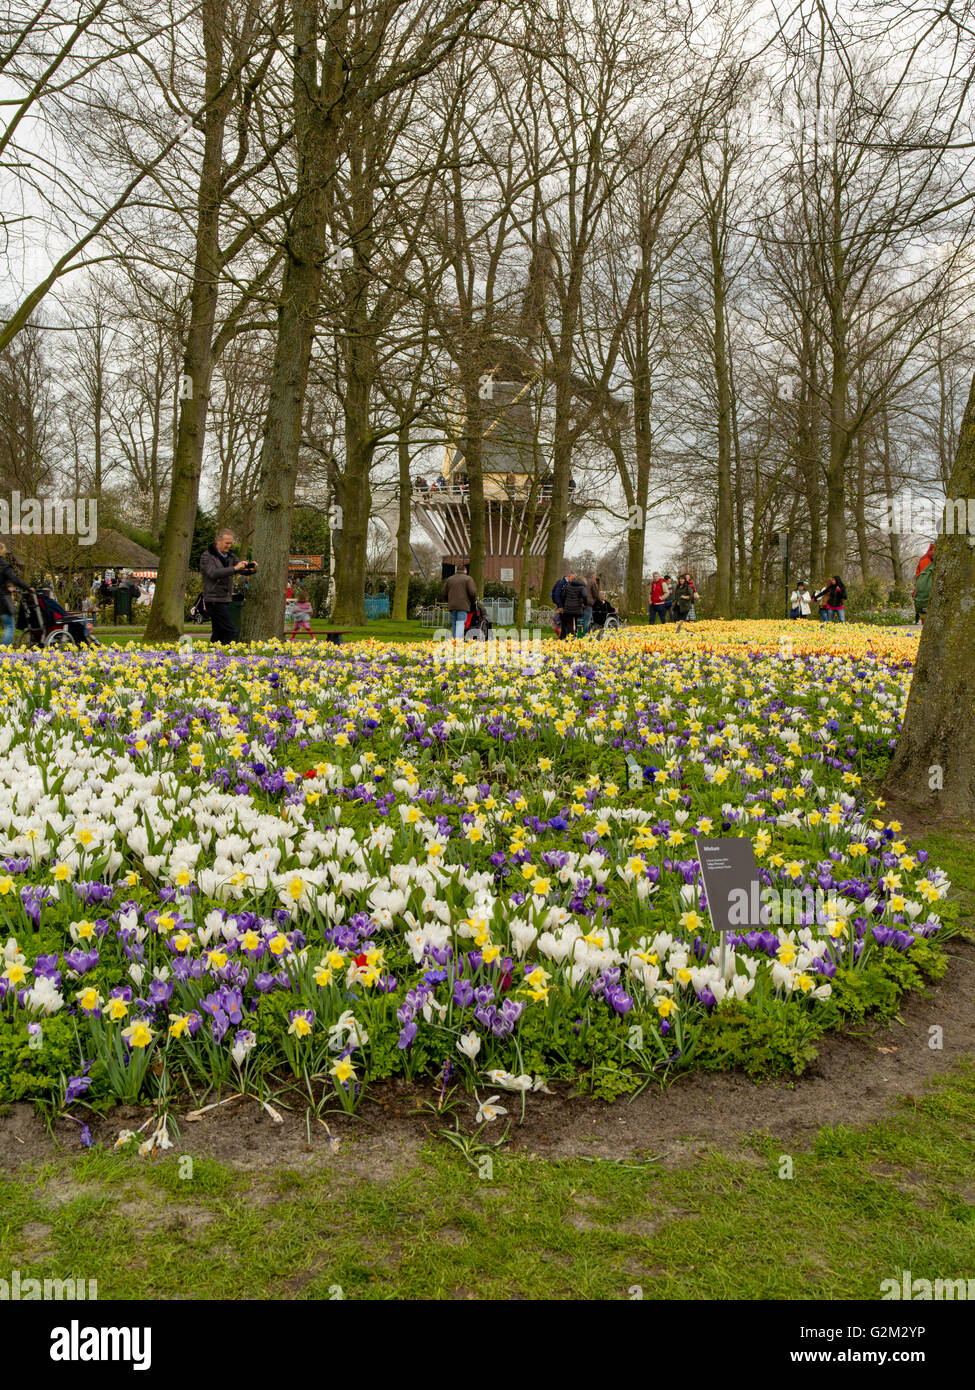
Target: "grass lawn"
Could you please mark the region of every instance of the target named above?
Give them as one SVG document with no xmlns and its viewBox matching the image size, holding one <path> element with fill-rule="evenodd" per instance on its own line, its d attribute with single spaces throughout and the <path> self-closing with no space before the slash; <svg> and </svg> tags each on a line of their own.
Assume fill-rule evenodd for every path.
<svg viewBox="0 0 975 1390">
<path fill-rule="evenodd" d="M 317 1172 L 249 1171 L 196 1158 L 191 1178 L 181 1178 L 178 1156 L 151 1163 L 100 1152 L 60 1158 L 0 1183 L 0 1264 L 29 1277 L 97 1277 L 99 1298 L 330 1298 L 359 1298 L 818 1299 L 877 1298 L 885 1278 L 965 1277 L 975 1272 L 975 1194 L 971 1170 L 975 1069 L 970 1063 L 866 1131 L 824 1127 L 810 1147 L 794 1151 L 776 1139 L 773 1110 L 768 1134 L 750 1136 L 737 1152 L 707 1154 L 688 1166 L 664 1170 L 653 1159 L 552 1161 L 497 1153 L 490 1180 L 447 1144 L 431 1138 L 415 1160 L 376 1177 L 364 1176 L 358 1142 Z"/>
<path fill-rule="evenodd" d="M 345 629 L 344 643 L 370 638 L 385 642 L 413 642 L 428 641 L 432 639 L 433 629 L 421 627 L 419 621 L 395 622 L 390 619 L 371 620 L 361 627 Z M 142 625 L 131 626 L 127 625 L 115 626 L 96 626 L 95 635 L 104 645 L 116 645 L 121 646 L 142 642 L 144 630 Z M 210 625 L 184 624 L 184 632 L 203 644 L 209 644 Z M 325 620 L 314 620 L 312 624 L 313 634 L 324 634 L 333 626 Z M 308 638 L 298 639 L 299 645 Z"/>
</svg>

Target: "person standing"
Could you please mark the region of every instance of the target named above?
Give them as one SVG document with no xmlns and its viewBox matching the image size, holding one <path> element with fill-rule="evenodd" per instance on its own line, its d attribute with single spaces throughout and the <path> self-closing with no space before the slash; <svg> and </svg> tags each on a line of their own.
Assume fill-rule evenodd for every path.
<svg viewBox="0 0 975 1390">
<path fill-rule="evenodd" d="M 915 623 L 919 622 L 923 628 L 925 614 L 930 601 L 933 575 L 932 563 L 933 561 L 934 543 L 932 542 L 918 563 L 915 573 L 915 583 L 912 592 L 915 610 Z"/>
<path fill-rule="evenodd" d="M 811 613 L 811 608 L 809 591 L 803 581 L 798 581 L 790 597 L 790 618 L 795 619 L 804 619 L 809 617 Z"/>
<path fill-rule="evenodd" d="M 698 592 L 694 581 L 691 574 L 687 572 L 684 577 L 692 595 L 690 609 L 688 613 L 688 621 L 696 621 L 696 611 L 695 607 Z"/>
<path fill-rule="evenodd" d="M 828 581 L 821 589 L 813 594 L 813 600 L 817 603 L 818 607 L 820 622 L 825 624 L 829 619 L 829 613 L 827 605 L 827 599 L 829 588 Z"/>
<path fill-rule="evenodd" d="M 650 625 L 654 625 L 657 619 L 662 623 L 666 621 L 665 592 L 665 584 L 663 578 L 659 572 L 654 572 L 650 587 L 650 600 L 649 607 Z"/>
<path fill-rule="evenodd" d="M 664 586 L 664 607 L 665 613 L 664 617 L 665 621 L 673 621 L 674 584 L 672 578 L 669 574 L 665 574 L 663 578 Z"/>
<path fill-rule="evenodd" d="M 2 635 L 0 635 L 0 644 L 8 645 L 14 641 L 16 604 L 11 592 L 12 589 L 19 589 L 24 592 L 30 592 L 30 588 L 16 573 L 13 567 L 13 560 L 4 544 L 0 543 L 0 622 L 2 622 Z"/>
<path fill-rule="evenodd" d="M 562 636 L 566 637 L 575 633 L 584 613 L 588 594 L 587 585 L 573 572 L 567 575 L 563 605 L 563 613 Z"/>
<path fill-rule="evenodd" d="M 292 606 L 293 624 L 291 636 L 295 638 L 300 631 L 312 635 L 311 621 L 312 615 L 312 605 L 304 587 L 300 587 L 293 599 Z"/>
<path fill-rule="evenodd" d="M 238 641 L 239 633 L 231 613 L 231 603 L 235 574 L 246 572 L 253 573 L 257 567 L 256 562 L 242 561 L 233 549 L 234 535 L 230 529 L 224 528 L 218 532 L 214 543 L 201 554 L 200 568 L 203 579 L 202 598 L 212 624 L 211 642 L 225 644 Z"/>
<path fill-rule="evenodd" d="M 826 597 L 828 620 L 834 622 L 845 622 L 845 608 L 846 590 L 842 580 L 838 575 L 832 575 L 827 588 Z"/>
<path fill-rule="evenodd" d="M 441 600 L 445 601 L 450 612 L 452 636 L 456 640 L 461 642 L 464 638 L 467 615 L 472 612 L 478 598 L 476 588 L 469 574 L 467 565 L 461 565 L 445 580 L 441 590 Z"/>
<path fill-rule="evenodd" d="M 558 636 L 560 640 L 566 636 L 565 626 L 564 605 L 565 594 L 568 582 L 568 575 L 566 572 L 554 585 L 550 596 L 557 613 L 557 620 Z"/>
<path fill-rule="evenodd" d="M 687 620 L 693 605 L 694 596 L 686 574 L 679 579 L 673 593 L 673 611 L 677 621 L 682 622 Z"/>
<path fill-rule="evenodd" d="M 592 627 L 594 606 L 599 600 L 601 596 L 597 577 L 595 572 L 590 572 L 583 581 L 586 592 L 585 603 L 582 616 L 580 636 L 586 636 Z"/>
</svg>

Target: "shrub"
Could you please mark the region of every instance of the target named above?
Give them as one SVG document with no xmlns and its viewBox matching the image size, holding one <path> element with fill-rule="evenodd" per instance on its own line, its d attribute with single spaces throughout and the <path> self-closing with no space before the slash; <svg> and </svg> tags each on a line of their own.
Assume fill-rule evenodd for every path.
<svg viewBox="0 0 975 1390">
<path fill-rule="evenodd" d="M 328 577 L 323 575 L 315 575 L 303 583 L 307 592 L 309 600 L 312 606 L 312 618 L 323 619 L 328 616 Z"/>
<path fill-rule="evenodd" d="M 202 592 L 202 574 L 191 570 L 187 577 L 184 601 L 184 621 L 190 621 L 190 611 Z"/>
</svg>

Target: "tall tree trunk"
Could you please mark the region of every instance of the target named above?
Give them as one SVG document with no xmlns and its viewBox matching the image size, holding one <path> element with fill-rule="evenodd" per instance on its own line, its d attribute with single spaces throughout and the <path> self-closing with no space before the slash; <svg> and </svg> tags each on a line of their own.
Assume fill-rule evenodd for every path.
<svg viewBox="0 0 975 1390">
<path fill-rule="evenodd" d="M 633 374 L 635 485 L 625 496 L 629 511 L 627 538 L 627 556 L 625 599 L 628 614 L 643 613 L 643 575 L 646 540 L 647 510 L 653 446 L 651 413 L 652 397 L 648 325 L 644 314 L 639 325 L 637 358 Z M 620 439 L 617 458 L 618 472 L 628 486 L 629 482 Z"/>
<path fill-rule="evenodd" d="M 840 191 L 837 183 L 834 192 L 834 236 L 832 249 L 831 282 L 829 294 L 831 361 L 829 435 L 829 454 L 827 476 L 827 517 L 825 567 L 827 574 L 843 574 L 846 558 L 846 519 L 845 474 L 850 444 L 847 417 L 847 401 L 849 378 L 848 329 L 845 300 L 846 268 L 841 237 Z"/>
<path fill-rule="evenodd" d="M 734 497 L 735 527 L 736 527 L 735 539 L 737 554 L 736 572 L 739 577 L 739 590 L 743 590 L 747 581 L 750 585 L 750 578 L 746 579 L 751 573 L 748 557 L 745 523 L 745 499 L 742 481 L 743 470 L 739 459 L 735 464 Z M 739 601 L 744 602 L 746 594 L 739 592 Z"/>
<path fill-rule="evenodd" d="M 487 505 L 484 492 L 483 450 L 484 420 L 476 375 L 467 375 L 464 384 L 465 403 L 464 424 L 464 436 L 462 444 L 463 466 L 468 478 L 469 536 L 470 540 L 469 555 L 457 558 L 469 560 L 469 572 L 479 594 L 483 595 L 487 534 Z"/>
<path fill-rule="evenodd" d="M 197 510 L 213 364 L 213 340 L 222 266 L 219 242 L 219 221 L 222 192 L 222 157 L 225 127 L 232 99 L 230 88 L 217 100 L 222 82 L 227 0 L 204 0 L 202 11 L 203 39 L 206 57 L 206 113 L 204 119 L 204 147 L 198 192 L 196 245 L 187 340 L 181 374 L 190 384 L 191 395 L 182 397 L 171 472 L 169 505 L 160 548 L 160 561 L 155 592 L 146 627 L 146 642 L 174 641 L 183 633 L 184 595 Z"/>
<path fill-rule="evenodd" d="M 885 404 L 883 419 L 883 470 L 885 497 L 888 517 L 893 518 L 894 491 L 892 482 L 890 458 L 889 412 Z M 890 555 L 895 587 L 901 591 L 906 587 L 904 575 L 899 532 L 892 526 L 889 532 Z"/>
<path fill-rule="evenodd" d="M 550 506 L 550 524 L 547 542 L 543 581 L 543 593 L 549 593 L 562 572 L 568 531 L 569 488 L 573 443 L 569 421 L 572 411 L 572 356 L 574 328 L 578 317 L 579 291 L 573 280 L 566 297 L 558 353 L 553 362 L 553 375 L 555 388 L 552 462 L 553 479 Z"/>
<path fill-rule="evenodd" d="M 865 510 L 866 504 L 865 449 L 862 437 L 859 433 L 855 442 L 856 460 L 856 480 L 854 513 L 861 573 L 864 584 L 869 580 L 871 569 Z"/>
<path fill-rule="evenodd" d="M 975 550 L 969 546 L 969 536 L 952 531 L 939 534 L 935 544 L 931 598 L 922 633 L 904 721 L 893 761 L 884 783 L 886 793 L 913 805 L 938 811 L 939 816 L 971 822 L 975 817 L 975 721 L 972 717 L 972 692 L 975 685 Z M 975 497 L 975 384 L 973 380 L 960 432 L 948 493 L 949 497 Z"/>
<path fill-rule="evenodd" d="M 817 588 L 823 562 L 823 550 L 821 512 L 822 484 L 819 451 L 818 375 L 814 349 L 807 341 L 804 328 L 803 357 L 808 369 L 808 376 L 802 383 L 798 419 L 798 458 L 807 506 L 809 526 L 809 582 Z"/>
<path fill-rule="evenodd" d="M 337 625 L 362 626 L 365 622 L 365 582 L 367 562 L 368 530 L 371 507 L 370 472 L 374 445 L 371 412 L 371 393 L 373 362 L 370 341 L 367 334 L 353 331 L 347 338 L 344 410 L 345 428 L 345 464 L 340 481 L 340 499 L 343 519 L 341 553 L 341 564 L 336 566 L 336 593 L 333 620 Z"/>
<path fill-rule="evenodd" d="M 731 404 L 730 376 L 727 351 L 726 302 L 723 264 L 716 226 L 711 227 L 711 245 L 713 288 L 712 346 L 717 396 L 717 509 L 715 542 L 717 566 L 714 612 L 716 617 L 730 617 L 732 613 L 732 558 L 733 534 L 731 465 L 732 461 Z"/>
<path fill-rule="evenodd" d="M 747 616 L 757 618 L 761 611 L 763 580 L 763 561 L 765 557 L 765 547 L 763 543 L 763 495 L 760 458 L 756 455 L 754 462 L 752 489 L 753 502 L 751 536 L 751 547 L 747 577 L 748 587 L 745 596 L 747 603 Z M 746 586 L 743 574 L 741 584 L 742 590 Z"/>
<path fill-rule="evenodd" d="M 327 191 L 336 167 L 338 153 L 336 105 L 341 78 L 336 57 L 330 60 L 327 79 L 318 83 L 318 0 L 294 0 L 294 46 L 293 94 L 298 165 L 297 198 L 287 239 L 278 327 L 259 471 L 253 550 L 259 565 L 243 612 L 242 635 L 246 640 L 282 637 L 295 486 L 305 392 L 327 246 Z"/>
<path fill-rule="evenodd" d="M 411 553 L 410 541 L 412 522 L 410 464 L 410 429 L 408 424 L 401 422 L 397 440 L 399 485 L 398 508 L 398 522 L 396 538 L 396 570 L 392 616 L 393 621 L 406 621 L 408 614 L 408 599 Z"/>
</svg>

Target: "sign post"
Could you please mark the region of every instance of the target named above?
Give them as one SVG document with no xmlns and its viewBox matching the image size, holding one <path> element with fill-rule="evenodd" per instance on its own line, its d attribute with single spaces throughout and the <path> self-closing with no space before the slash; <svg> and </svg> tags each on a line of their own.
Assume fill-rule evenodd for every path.
<svg viewBox="0 0 975 1390">
<path fill-rule="evenodd" d="M 731 931 L 763 928 L 769 925 L 769 909 L 761 904 L 759 871 L 752 841 L 748 836 L 716 839 L 696 839 L 696 845 L 708 907 L 714 929 L 720 936 L 720 969 L 723 980 L 726 960 L 726 934 Z M 736 921 L 731 922 L 732 907 L 737 908 Z M 743 912 L 746 920 L 741 920 Z"/>
</svg>

